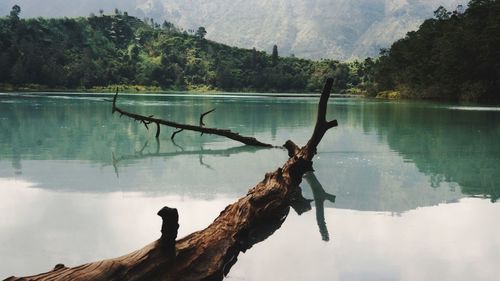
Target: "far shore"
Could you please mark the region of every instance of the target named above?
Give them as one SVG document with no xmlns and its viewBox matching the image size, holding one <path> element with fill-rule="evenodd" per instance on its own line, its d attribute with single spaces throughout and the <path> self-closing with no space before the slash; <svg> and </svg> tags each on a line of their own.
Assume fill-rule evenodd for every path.
<svg viewBox="0 0 500 281">
<path fill-rule="evenodd" d="M 232 91 L 228 91 L 216 89 L 210 89 L 203 87 L 191 87 L 184 89 L 163 89 L 159 87 L 152 86 L 132 85 L 114 85 L 103 87 L 81 88 L 52 88 L 47 86 L 34 84 L 17 86 L 0 84 L 0 92 L 9 93 L 24 93 L 28 92 L 33 93 L 73 93 L 77 94 L 94 93 L 99 94 L 114 93 L 118 90 L 120 93 L 127 94 L 167 94 L 190 95 L 210 95 L 251 96 L 274 97 L 319 97 L 320 93 L 309 92 L 305 91 L 284 92 L 272 91 L 260 91 L 253 89 L 239 89 Z M 363 95 L 355 94 L 350 94 L 332 93 L 332 96 L 343 97 L 364 97 Z"/>
</svg>

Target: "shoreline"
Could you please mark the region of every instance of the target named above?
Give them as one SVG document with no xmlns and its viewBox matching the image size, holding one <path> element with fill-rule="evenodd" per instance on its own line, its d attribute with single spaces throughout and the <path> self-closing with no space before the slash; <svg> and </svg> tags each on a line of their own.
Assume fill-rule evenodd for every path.
<svg viewBox="0 0 500 281">
<path fill-rule="evenodd" d="M 200 88 L 182 89 L 162 89 L 158 87 L 148 86 L 126 85 L 116 85 L 105 87 L 98 87 L 86 89 L 82 88 L 71 89 L 67 88 L 52 88 L 39 85 L 24 85 L 20 86 L 6 85 L 0 85 L 0 94 L 20 93 L 29 94 L 87 94 L 115 94 L 117 87 L 121 95 L 150 95 L 154 96 L 158 95 L 197 96 L 203 96 L 246 97 L 281 97 L 285 98 L 294 97 L 319 97 L 320 93 L 304 91 L 283 92 L 267 91 L 260 91 L 253 89 L 239 89 L 231 91 L 227 91 L 215 89 Z M 367 98 L 363 95 L 332 93 L 331 97 Z"/>
</svg>

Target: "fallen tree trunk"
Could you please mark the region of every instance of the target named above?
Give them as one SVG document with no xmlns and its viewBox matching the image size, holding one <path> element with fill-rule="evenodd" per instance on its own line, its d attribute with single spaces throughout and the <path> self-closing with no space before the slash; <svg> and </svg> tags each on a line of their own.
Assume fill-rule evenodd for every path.
<svg viewBox="0 0 500 281">
<path fill-rule="evenodd" d="M 177 231 L 177 222 L 167 218 L 164 212 L 171 213 L 171 208 L 162 209 L 159 213 L 164 220 L 162 228 L 162 238 L 133 253 L 117 258 L 95 262 L 68 269 L 62 265 L 57 265 L 53 271 L 33 276 L 22 278 L 11 277 L 5 280 L 167 280 L 222 280 L 236 261 L 239 253 L 244 252 L 256 243 L 265 239 L 280 227 L 287 216 L 290 208 L 296 206 L 299 213 L 303 211 L 307 201 L 302 196 L 299 185 L 305 173 L 313 170 L 312 163 L 317 147 L 327 130 L 338 125 L 336 121 L 326 122 L 326 111 L 333 80 L 327 79 L 319 103 L 317 120 L 312 136 L 306 145 L 300 148 L 291 141 L 287 141 L 286 146 L 290 157 L 286 163 L 275 171 L 266 174 L 264 179 L 254 187 L 243 197 L 223 210 L 213 223 L 203 230 L 191 234 L 175 242 L 175 249 L 172 241 L 172 233 Z"/>
<path fill-rule="evenodd" d="M 171 135 L 171 139 L 173 139 L 177 133 L 187 130 L 199 132 L 203 134 L 210 134 L 222 136 L 242 143 L 248 145 L 263 147 L 273 147 L 273 145 L 262 142 L 253 137 L 249 137 L 243 136 L 230 130 L 206 127 L 203 121 L 204 116 L 216 110 L 215 108 L 200 115 L 199 125 L 184 124 L 162 119 L 156 118 L 152 116 L 145 116 L 134 113 L 128 112 L 116 106 L 116 102 L 118 95 L 118 89 L 112 101 L 112 113 L 118 112 L 122 115 L 129 117 L 144 124 L 147 129 L 149 129 L 148 125 L 153 123 L 156 124 L 156 138 L 159 138 L 160 132 L 160 125 L 162 125 L 179 129 Z"/>
</svg>

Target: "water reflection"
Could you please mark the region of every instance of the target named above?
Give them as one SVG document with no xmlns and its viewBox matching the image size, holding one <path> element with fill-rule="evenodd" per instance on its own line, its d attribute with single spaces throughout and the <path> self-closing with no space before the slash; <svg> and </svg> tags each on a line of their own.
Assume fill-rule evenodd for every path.
<svg viewBox="0 0 500 281">
<path fill-rule="evenodd" d="M 165 158 L 170 157 L 190 155 L 197 155 L 198 157 L 200 166 L 213 170 L 215 168 L 203 162 L 203 156 L 208 155 L 218 157 L 229 157 L 232 155 L 245 152 L 248 153 L 256 153 L 258 150 L 273 149 L 275 148 L 267 148 L 244 145 L 222 149 L 204 149 L 201 143 L 199 150 L 187 150 L 178 144 L 173 140 L 169 140 L 174 146 L 180 149 L 180 151 L 161 152 L 161 142 L 155 138 L 155 147 L 154 152 L 147 150 L 150 141 L 145 142 L 141 149 L 133 154 L 127 155 L 120 155 L 118 156 L 112 151 L 112 160 L 111 164 L 113 167 L 117 176 L 119 176 L 119 167 L 120 163 L 134 160 L 138 160 L 157 157 Z M 107 164 L 103 164 L 103 168 L 107 166 Z"/>
<path fill-rule="evenodd" d="M 176 137 L 177 144 L 170 141 L 167 134 L 160 140 L 161 148 L 154 143 L 153 132 L 148 132 L 137 123 L 111 115 L 108 96 L 84 95 L 73 96 L 55 95 L 48 96 L 32 95 L 22 96 L 0 95 L 0 177 L 14 177 L 34 182 L 41 188 L 74 192 L 110 192 L 114 191 L 147 192 L 154 194 L 187 194 L 208 199 L 220 194 L 235 196 L 242 194 L 260 178 L 262 174 L 281 165 L 286 158 L 281 150 L 250 151 L 236 147 L 237 143 L 217 137 L 185 132 Z M 422 206 L 436 205 L 442 202 L 455 202 L 464 196 L 485 196 L 495 201 L 500 194 L 500 127 L 500 111 L 458 110 L 454 107 L 414 102 L 382 102 L 339 98 L 333 100 L 332 112 L 342 125 L 321 143 L 315 166 L 318 177 L 328 190 L 337 195 L 337 207 L 362 210 L 402 212 Z M 217 107 L 216 113 L 207 117 L 206 123 L 212 126 L 231 129 L 278 145 L 288 139 L 303 143 L 309 135 L 314 121 L 316 99 L 302 98 L 263 98 L 209 97 L 131 96 L 123 95 L 121 103 L 130 110 L 146 115 L 151 114 L 185 123 L 198 123 L 199 113 Z M 120 180 L 110 176 L 115 172 L 114 166 L 120 172 Z M 230 153 L 230 158 L 218 159 L 224 153 Z M 330 177 L 332 169 L 337 171 L 334 177 Z M 85 179 L 95 178 L 92 184 Z M 193 177 L 193 170 L 199 175 Z"/>
<path fill-rule="evenodd" d="M 485 200 L 466 198 L 455 204 L 444 204 L 412 210 L 397 216 L 392 216 L 388 213 L 325 208 L 326 223 L 335 227 L 330 229 L 335 239 L 329 244 L 315 238 L 318 230 L 310 225 L 315 213 L 310 212 L 300 216 L 290 214 L 282 228 L 262 244 L 256 244 L 252 250 L 241 256 L 229 275 L 229 280 L 271 280 L 275 281 L 296 280 L 327 280 L 340 281 L 363 280 L 474 280 L 489 281 L 496 280 L 498 276 L 497 264 L 500 259 L 500 225 L 495 223 L 500 208 L 500 204 L 492 204 Z"/>
<path fill-rule="evenodd" d="M 432 104 L 403 102 L 396 105 L 391 104 L 381 105 L 368 105 L 363 108 L 363 114 L 371 116 L 362 121 L 363 129 L 367 131 L 376 131 L 378 135 L 383 136 L 388 145 L 400 154 L 403 158 L 411 160 L 421 172 L 429 176 L 432 187 L 438 187 L 445 183 L 455 182 L 460 186 L 463 193 L 474 196 L 478 195 L 487 196 L 494 202 L 500 197 L 500 176 L 497 171 L 500 171 L 500 112 L 487 110 L 456 110 L 456 106 L 436 106 Z M 385 114 L 380 114 L 383 110 Z M 460 108 L 469 108 L 464 106 Z"/>
<path fill-rule="evenodd" d="M 304 175 L 304 178 L 308 184 L 311 188 L 314 198 L 316 213 L 316 219 L 323 242 L 324 241 L 329 241 L 330 239 L 329 233 L 326 225 L 324 211 L 324 202 L 327 201 L 334 203 L 336 198 L 336 196 L 325 191 L 323 187 L 319 181 L 314 173 L 310 172 Z"/>
<path fill-rule="evenodd" d="M 210 149 L 206 150 L 202 147 L 198 150 L 186 151 L 183 147 L 176 145 L 182 150 L 177 152 L 160 152 L 160 142 L 155 138 L 155 152 L 144 152 L 150 143 L 146 141 L 142 148 L 133 155 L 124 155 L 115 157 L 113 153 L 113 160 L 112 164 L 118 178 L 119 174 L 119 162 L 127 160 L 135 160 L 153 157 L 171 157 L 181 155 L 199 155 L 199 164 L 204 167 L 213 170 L 210 165 L 203 163 L 203 155 L 213 155 L 226 157 L 243 152 L 255 152 L 259 150 L 273 149 L 271 148 L 254 147 L 245 145 L 226 149 Z M 335 195 L 327 193 L 313 172 L 307 172 L 304 177 L 310 188 L 313 194 L 313 200 L 307 200 L 300 195 L 292 201 L 291 207 L 300 215 L 303 213 L 311 210 L 310 202 L 314 200 L 316 212 L 316 219 L 323 242 L 330 239 L 324 216 L 324 203 L 326 200 L 332 203 L 335 203 Z M 255 236 L 262 237 L 259 241 L 263 240 L 273 233 L 274 231 L 280 227 L 283 220 L 279 220 L 276 222 L 267 222 L 269 228 L 262 228 L 260 232 Z"/>
<path fill-rule="evenodd" d="M 175 206 L 181 214 L 180 221 L 179 238 L 188 234 L 206 227 L 220 212 L 224 207 L 233 202 L 235 198 L 219 197 L 209 201 L 179 196 L 145 196 L 141 194 L 116 192 L 102 194 L 54 192 L 46 189 L 34 188 L 32 183 L 13 179 L 0 179 L 0 261 L 0 280 L 11 275 L 24 276 L 51 270 L 55 265 L 61 262 L 68 266 L 74 266 L 92 261 L 119 256 L 133 251 L 160 237 L 161 218 L 155 214 L 166 204 Z"/>
<path fill-rule="evenodd" d="M 469 196 L 485 197 L 495 201 L 500 194 L 500 119 L 498 111 L 462 110 L 444 105 L 410 102 L 383 102 L 335 98 L 332 109 L 341 126 L 324 138 L 314 164 L 316 181 L 306 178 L 311 188 L 303 184 L 304 197 L 315 200 L 314 208 L 308 200 L 301 210 L 316 209 L 299 216 L 291 213 L 278 232 L 240 257 L 229 278 L 244 280 L 424 280 L 495 280 L 495 266 L 500 259 L 499 228 L 494 222 L 500 205 L 477 199 L 463 199 Z M 104 96 L 53 97 L 31 96 L 20 97 L 0 95 L 0 235 L 1 255 L 0 278 L 11 274 L 22 275 L 44 271 L 63 261 L 69 266 L 127 253 L 157 238 L 161 221 L 154 213 L 164 205 L 175 206 L 181 214 L 179 237 L 206 227 L 225 206 L 244 194 L 268 171 L 274 170 L 286 160 L 286 153 L 278 149 L 254 150 L 217 137 L 182 133 L 173 144 L 165 133 L 158 144 L 154 142 L 154 132 L 149 133 L 139 124 L 112 116 Z M 122 100 L 130 110 L 188 123 L 198 123 L 199 113 L 215 107 L 218 111 L 205 122 L 216 127 L 230 128 L 277 145 L 290 138 L 303 144 L 312 131 L 317 99 L 232 98 L 216 97 L 163 97 L 121 96 Z M 318 238 L 318 227 L 323 241 L 334 237 L 334 243 L 325 243 Z"/>
</svg>

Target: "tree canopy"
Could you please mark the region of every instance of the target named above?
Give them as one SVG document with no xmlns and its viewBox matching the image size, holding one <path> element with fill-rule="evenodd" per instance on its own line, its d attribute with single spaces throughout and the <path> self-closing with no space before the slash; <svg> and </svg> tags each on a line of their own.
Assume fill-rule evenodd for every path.
<svg viewBox="0 0 500 281">
<path fill-rule="evenodd" d="M 291 91 L 320 91 L 326 76 L 338 77 L 334 92 L 342 92 L 359 83 L 358 71 L 353 69 L 354 65 L 331 60 L 314 61 L 289 57 L 280 57 L 261 51 L 237 48 L 204 39 L 207 32 L 203 26 L 191 34 L 166 21 L 161 25 L 150 19 L 140 20 L 116 9 L 113 14 L 108 15 L 100 11 L 98 17 L 94 14 L 88 17 L 51 19 L 40 18 L 32 19 L 19 19 L 16 24 L 12 24 L 11 16 L 0 18 L 0 84 L 21 85 L 36 84 L 54 88 L 79 89 L 97 87 L 105 87 L 119 84 L 152 86 L 164 89 L 206 89 L 286 92 Z"/>
<path fill-rule="evenodd" d="M 398 90 L 404 97 L 461 100 L 500 101 L 500 0 L 471 0 L 468 5 L 468 9 L 464 12 L 458 10 L 451 12 L 440 6 L 435 12 L 435 18 L 426 20 L 417 31 L 408 32 L 406 37 L 397 41 L 387 50 L 383 50 L 380 57 L 372 69 L 373 85 L 377 91 L 390 90 Z"/>
</svg>

